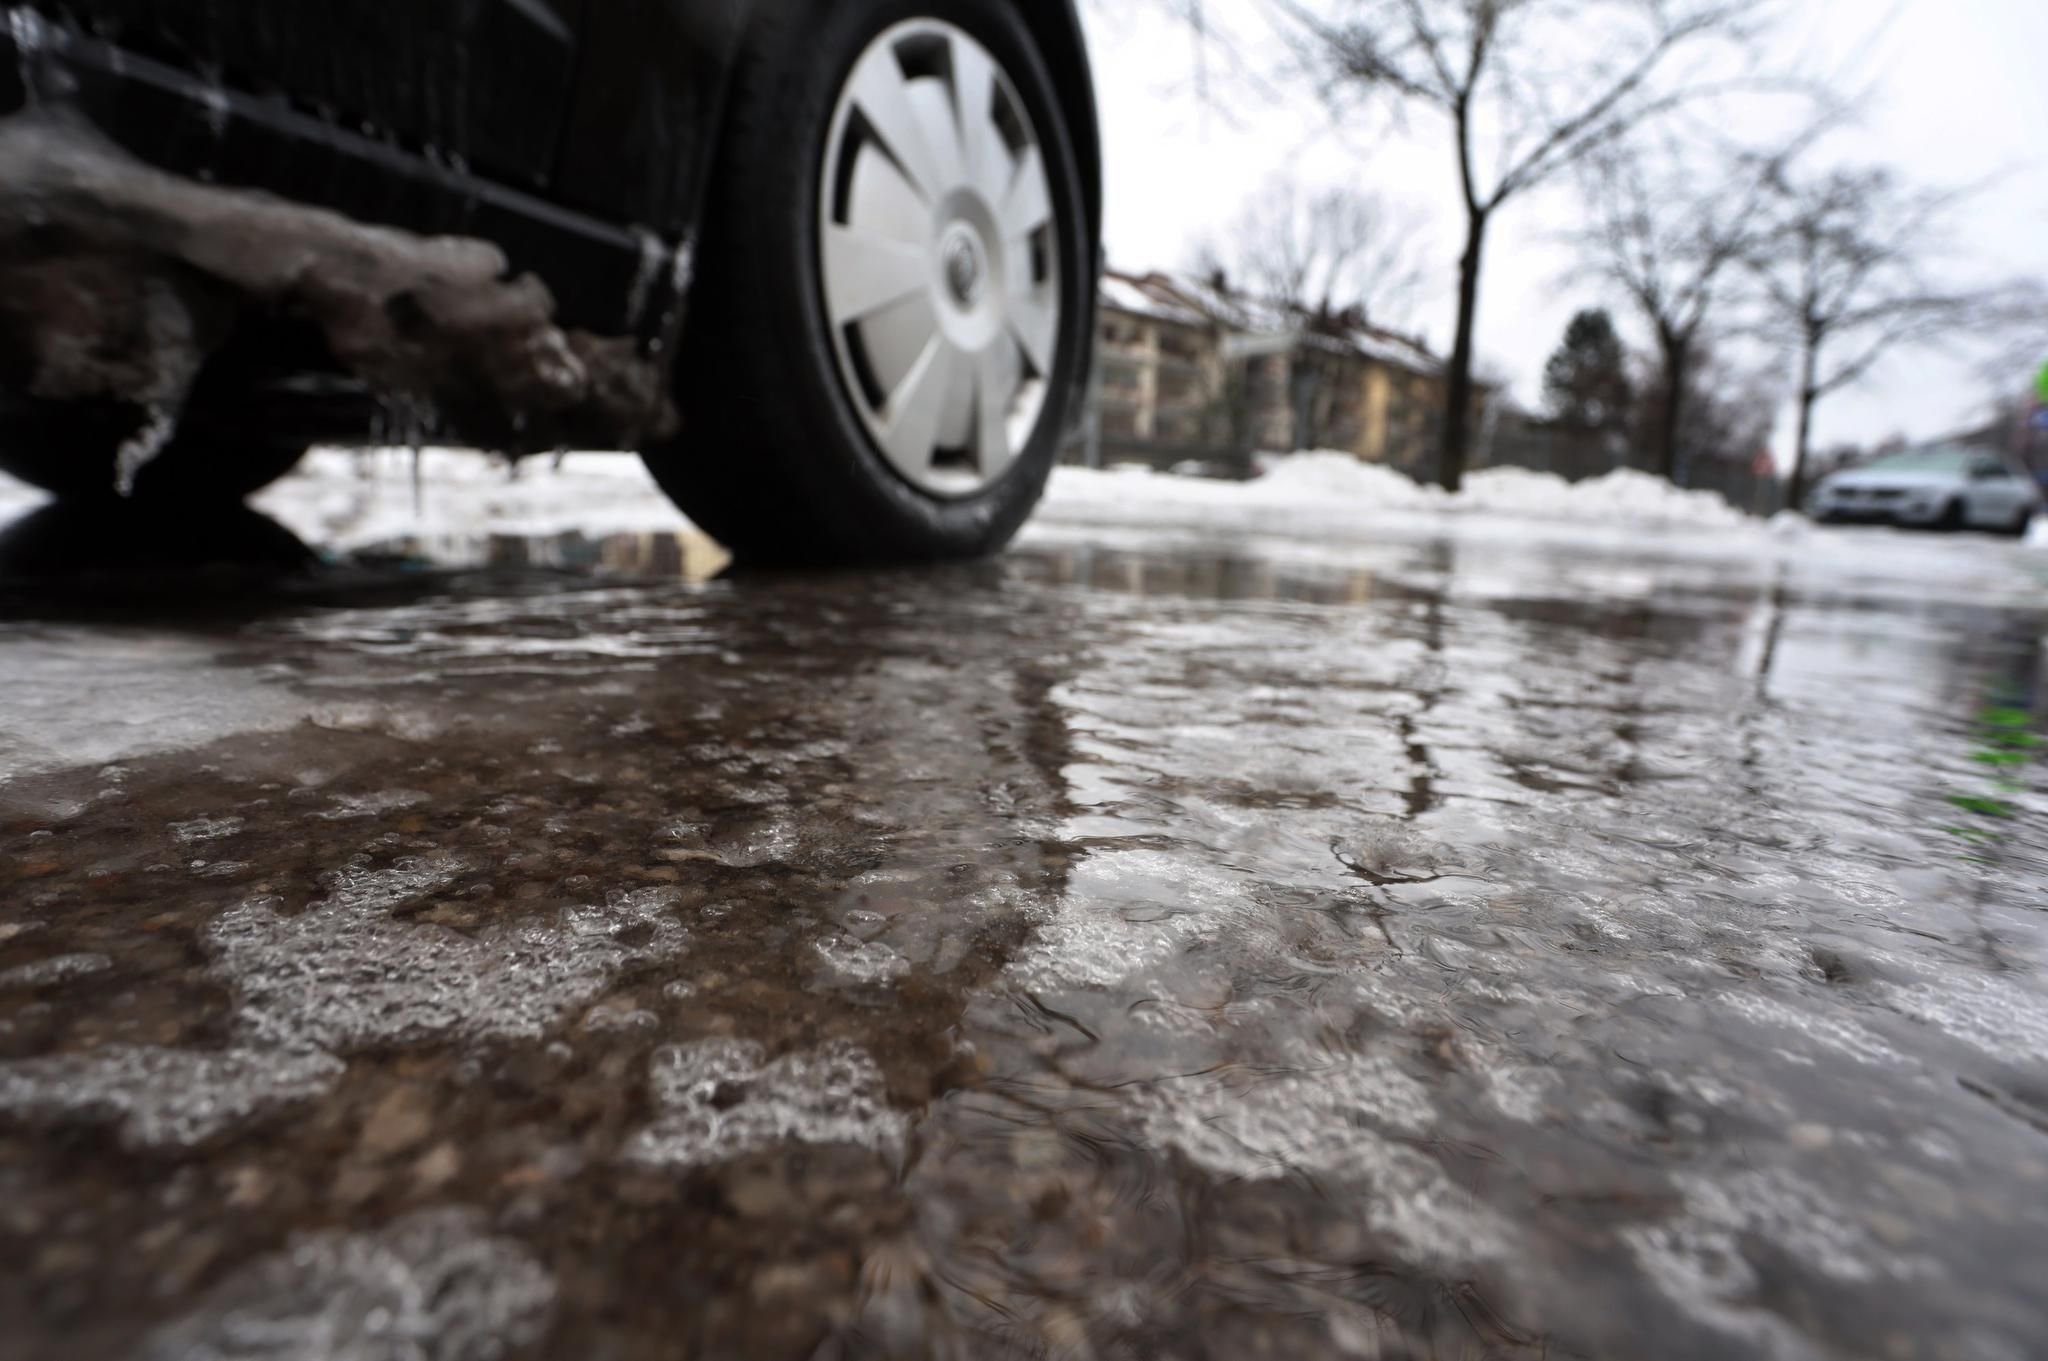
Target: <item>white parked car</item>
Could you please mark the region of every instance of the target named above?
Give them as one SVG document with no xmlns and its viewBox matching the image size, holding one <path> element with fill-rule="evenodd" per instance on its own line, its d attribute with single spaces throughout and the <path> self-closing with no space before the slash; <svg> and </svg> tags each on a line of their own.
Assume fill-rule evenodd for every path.
<svg viewBox="0 0 2048 1361">
<path fill-rule="evenodd" d="M 2014 533 L 2024 532 L 2042 500 L 2040 488 L 1995 452 L 1956 446 L 1930 446 L 1882 456 L 1866 464 L 1829 475 L 1816 486 L 1807 503 L 1808 514 L 1820 522 L 1869 521 L 1949 529 L 1975 528 Z"/>
</svg>

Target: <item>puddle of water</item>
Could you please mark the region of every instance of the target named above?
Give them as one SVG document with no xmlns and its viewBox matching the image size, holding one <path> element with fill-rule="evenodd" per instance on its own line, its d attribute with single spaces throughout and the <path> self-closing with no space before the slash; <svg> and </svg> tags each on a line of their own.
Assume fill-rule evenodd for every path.
<svg viewBox="0 0 2048 1361">
<path fill-rule="evenodd" d="M 515 1355 L 963 1356 L 2027 1357 L 2048 1325 L 2031 1262 L 2048 1234 L 2047 812 L 2033 763 L 1979 761 L 1994 706 L 2005 734 L 2040 731 L 2041 610 L 1906 600 L 1647 560 L 1562 576 L 1545 553 L 1422 542 L 1330 562 L 1138 547 L 1050 547 L 947 572 L 695 582 L 662 557 L 532 546 L 403 601 L 294 600 L 215 630 L 164 681 L 166 708 L 228 676 L 278 701 L 194 736 L 0 784 L 0 1203 L 1 1305 L 23 1355 L 302 1354 L 311 1335 Z M 1954 794 L 1992 770 L 2009 811 L 1992 838 L 1957 838 Z M 0 726 L 60 756 L 77 742 L 27 699 L 0 695 Z M 101 626 L 75 625 L 78 650 L 37 682 L 52 694 L 110 643 Z"/>
</svg>

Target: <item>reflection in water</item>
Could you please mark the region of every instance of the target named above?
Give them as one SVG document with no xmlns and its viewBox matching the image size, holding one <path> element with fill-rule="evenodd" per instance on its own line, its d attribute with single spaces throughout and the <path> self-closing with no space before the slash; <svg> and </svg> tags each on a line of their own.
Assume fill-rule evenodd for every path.
<svg viewBox="0 0 2048 1361">
<path fill-rule="evenodd" d="M 274 613 L 235 635 L 236 657 L 321 700 L 310 724 L 177 754 L 15 780 L 0 798 L 0 1257 L 0 1305 L 30 1357 L 221 1339 L 258 1293 L 273 1355 L 299 1347 L 370 1252 L 407 1327 L 498 1317 L 538 1355 L 885 1357 L 2024 1357 L 2048 1325 L 2031 1262 L 2048 1226 L 2043 818 L 2028 774 L 2000 855 L 1963 866 L 1940 829 L 1987 676 L 2034 684 L 2041 614 L 1846 604 L 1781 584 L 1667 588 L 1652 566 L 1564 587 L 1555 563 L 1470 545 L 1414 544 L 1354 566 L 1154 551 L 1052 550 L 944 572 L 679 583 L 563 580 L 554 569 L 664 577 L 689 551 L 653 541 L 473 549 L 550 571 L 455 580 L 403 607 Z M 50 1072 L 89 1072 L 94 1100 L 58 1100 Z"/>
<path fill-rule="evenodd" d="M 400 538 L 364 550 L 365 556 L 418 558 L 445 567 L 508 570 L 535 568 L 580 572 L 605 572 L 660 580 L 711 581 L 732 565 L 731 554 L 705 534 L 693 530 L 680 532 L 641 532 L 590 537 L 578 532 L 535 538 L 500 534 L 430 538 Z"/>
<path fill-rule="evenodd" d="M 1969 859 L 1990 863 L 2012 839 L 2010 824 L 2024 816 L 2031 774 L 2045 741 L 2039 733 L 2043 658 L 2048 646 L 2025 621 L 2007 618 L 1984 621 L 1991 659 L 1974 660 L 1992 673 L 1976 688 L 1962 678 L 1961 690 L 1975 706 L 1968 752 L 1968 775 L 1956 781 L 1946 795 L 1953 819 L 1946 830 L 1970 849 Z"/>
<path fill-rule="evenodd" d="M 1081 545 L 1016 554 L 1009 561 L 1019 579 L 1052 586 L 1079 586 L 1140 596 L 1179 596 L 1203 599 L 1249 601 L 1293 601 L 1318 604 L 1366 604 L 1381 588 L 1379 573 L 1363 568 L 1317 572 L 1253 556 L 1222 553 L 1168 553 Z"/>
<path fill-rule="evenodd" d="M 249 579 L 308 572 L 322 559 L 283 524 L 245 505 L 169 508 L 109 498 L 98 502 L 49 502 L 0 529 L 0 579 L 54 584 L 85 579 L 127 579 L 138 586 L 161 572 L 234 571 Z M 386 564 L 411 563 L 440 572 L 480 568 L 510 570 L 534 568 L 697 582 L 712 580 L 731 566 L 731 555 L 707 535 L 689 530 L 587 536 L 579 531 L 539 538 L 502 534 L 399 538 L 366 546 L 348 555 L 348 561 Z"/>
</svg>

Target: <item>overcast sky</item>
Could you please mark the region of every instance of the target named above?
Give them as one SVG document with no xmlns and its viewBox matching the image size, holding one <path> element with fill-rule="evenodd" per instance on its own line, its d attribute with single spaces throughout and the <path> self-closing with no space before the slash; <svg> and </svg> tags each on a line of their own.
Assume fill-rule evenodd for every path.
<svg viewBox="0 0 2048 1361">
<path fill-rule="evenodd" d="M 1410 321 L 1440 351 L 1448 349 L 1454 322 L 1455 263 L 1462 238 L 1448 130 L 1425 112 L 1409 116 L 1403 129 L 1380 120 L 1339 129 L 1311 99 L 1262 99 L 1210 79 L 1208 101 L 1197 90 L 1195 43 L 1148 0 L 1096 0 L 1087 7 L 1103 110 L 1108 196 L 1106 235 L 1111 265 L 1128 271 L 1184 267 L 1204 240 L 1221 236 L 1247 197 L 1277 171 L 1312 184 L 1353 182 L 1411 206 L 1423 224 L 1433 276 Z M 1988 278 L 2027 274 L 2048 280 L 2048 0 L 1787 0 L 1794 27 L 1780 39 L 1785 56 L 1868 90 L 1862 124 L 1827 143 L 1831 158 L 1888 161 L 1916 182 L 1945 187 L 1991 182 L 1964 215 L 1962 264 Z M 1574 255 L 1558 239 L 1576 211 L 1568 189 L 1512 202 L 1491 231 L 1479 326 L 1479 356 L 1486 367 L 1512 375 L 1519 399 L 1535 405 L 1541 367 L 1576 307 L 1603 302 L 1596 283 L 1571 278 Z M 1817 444 L 1942 434 L 1980 414 L 1990 395 L 1971 364 L 1937 354 L 1897 357 L 1860 388 L 1831 398 L 1820 410 Z M 1256 0 L 1207 0 L 1216 17 L 1248 34 L 1261 31 Z M 1779 423 L 1780 452 L 1791 438 L 1789 412 Z"/>
</svg>

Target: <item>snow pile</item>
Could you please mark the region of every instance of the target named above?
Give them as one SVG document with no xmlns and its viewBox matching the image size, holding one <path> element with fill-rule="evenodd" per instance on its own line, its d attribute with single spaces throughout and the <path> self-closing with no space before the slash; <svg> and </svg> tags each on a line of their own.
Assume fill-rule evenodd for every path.
<svg viewBox="0 0 2048 1361">
<path fill-rule="evenodd" d="M 1882 565 L 1908 544 L 1922 562 L 1949 549 L 1973 560 L 1972 535 L 1952 541 L 1941 536 L 1819 529 L 1790 511 L 1763 522 L 1745 516 L 1711 493 L 1683 491 L 1644 473 L 1625 470 L 1575 484 L 1550 474 L 1501 467 L 1472 474 L 1456 497 L 1340 451 L 1265 457 L 1263 475 L 1244 483 L 1134 469 L 1056 468 L 1032 534 L 1042 540 L 1102 528 L 1201 536 L 1248 535 L 1300 546 L 1445 535 L 1629 550 L 1654 537 L 1666 549 L 1766 557 L 1844 555 Z M 503 460 L 470 450 L 431 449 L 315 450 L 288 476 L 253 498 L 252 504 L 310 543 L 341 553 L 391 545 L 435 552 L 477 544 L 492 536 L 544 539 L 576 534 L 595 540 L 611 535 L 693 533 L 637 457 L 614 452 L 531 458 L 512 469 Z M 0 474 L 0 525 L 42 502 L 42 494 Z M 2036 520 L 2029 546 L 2048 550 L 2048 515 Z"/>
<path fill-rule="evenodd" d="M 1261 477 L 1243 484 L 1183 478 L 1142 469 L 1058 469 L 1044 511 L 1049 520 L 1091 523 L 1148 524 L 1228 517 L 1254 528 L 1270 528 L 1278 518 L 1295 530 L 1313 530 L 1324 524 L 1352 526 L 1372 516 L 1491 516 L 1637 529 L 1647 527 L 1724 531 L 1757 529 L 1757 524 L 1713 493 L 1681 490 L 1658 478 L 1628 469 L 1579 483 L 1519 468 L 1495 468 L 1471 474 L 1456 496 L 1343 452 L 1318 451 L 1270 458 Z"/>
<path fill-rule="evenodd" d="M 1246 488 L 1261 500 L 1285 504 L 1322 505 L 1346 502 L 1382 510 L 1419 510 L 1444 508 L 1450 500 L 1440 488 L 1419 484 L 1405 475 L 1381 465 L 1366 463 L 1345 452 L 1318 451 L 1265 459 L 1266 473 Z M 1062 477 L 1084 470 L 1061 470 Z"/>
<path fill-rule="evenodd" d="M 2048 550 L 2048 512 L 2042 512 L 2035 515 L 2030 524 L 2023 544 L 2029 549 Z"/>
<path fill-rule="evenodd" d="M 660 489 L 637 456 L 609 452 L 533 457 L 513 467 L 503 459 L 467 449 L 315 449 L 286 477 L 251 498 L 251 505 L 311 543 L 342 552 L 395 543 L 470 540 L 492 535 L 540 538 L 579 532 L 593 539 L 613 534 L 685 532 L 692 526 Z M 0 473 L 0 527 L 48 501 L 43 492 Z"/>
<path fill-rule="evenodd" d="M 1658 477 L 1625 468 L 1574 485 L 1552 474 L 1498 467 L 1469 476 L 1463 492 L 1451 502 L 1456 509 L 1498 512 L 1547 519 L 1720 528 L 1750 527 L 1755 522 L 1713 492 L 1683 490 Z"/>
<path fill-rule="evenodd" d="M 512 469 L 504 461 L 472 451 L 432 448 L 419 451 L 315 449 L 291 475 L 254 497 L 252 504 L 310 542 L 343 551 L 408 540 L 435 540 L 493 535 L 544 537 L 577 531 L 589 536 L 686 530 L 689 524 L 650 477 L 639 457 L 612 453 L 587 453 L 530 459 Z"/>
<path fill-rule="evenodd" d="M 1473 473 L 1457 496 L 1341 452 L 1319 451 L 1267 458 L 1263 476 L 1241 483 L 1172 475 L 1141 468 L 1056 468 L 1041 517 L 1056 523 L 1201 526 L 1226 522 L 1252 530 L 1347 531 L 1372 518 L 1427 516 L 1436 521 L 1488 516 L 1634 529 L 1653 527 L 1726 531 L 1760 527 L 1712 493 L 1683 491 L 1644 473 L 1625 470 L 1575 484 L 1551 474 L 1504 467 Z M 417 451 L 314 449 L 293 473 L 254 497 L 251 503 L 308 541 L 341 551 L 406 541 L 431 541 L 496 535 L 540 537 L 576 532 L 595 538 L 610 534 L 680 532 L 690 527 L 636 457 L 611 452 L 531 458 L 516 466 L 470 450 L 429 448 Z M 41 494 L 0 476 L 0 515 L 32 508 Z"/>
<path fill-rule="evenodd" d="M 1098 470 L 1056 467 L 1039 515 L 1042 522 L 1157 527 L 1227 524 L 1253 530 L 1341 530 L 1355 524 L 1364 512 L 1424 511 L 1442 507 L 1446 498 L 1440 489 L 1423 486 L 1400 474 L 1341 453 L 1315 452 L 1264 458 L 1265 474 L 1245 483 L 1175 475 L 1135 466 Z"/>
</svg>

